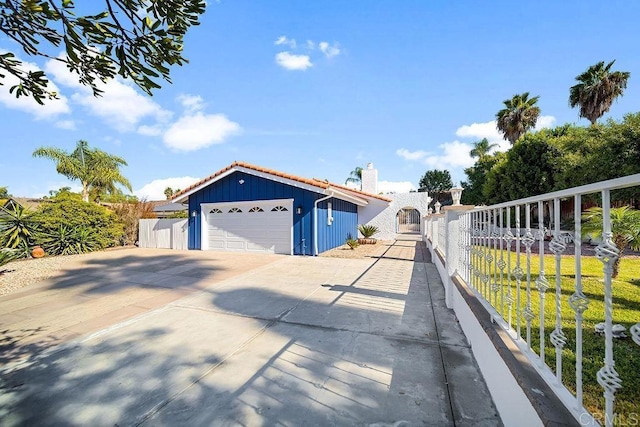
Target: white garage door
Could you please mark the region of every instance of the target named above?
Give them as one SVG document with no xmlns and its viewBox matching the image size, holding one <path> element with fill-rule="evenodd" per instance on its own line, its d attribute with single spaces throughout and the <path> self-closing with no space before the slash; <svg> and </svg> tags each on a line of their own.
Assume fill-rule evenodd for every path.
<svg viewBox="0 0 640 427">
<path fill-rule="evenodd" d="M 286 254 L 292 254 L 293 199 L 281 199 L 276 200 L 227 203 L 208 203 L 202 204 L 202 211 L 206 224 L 203 224 L 203 249 L 233 251 L 264 252 Z"/>
</svg>

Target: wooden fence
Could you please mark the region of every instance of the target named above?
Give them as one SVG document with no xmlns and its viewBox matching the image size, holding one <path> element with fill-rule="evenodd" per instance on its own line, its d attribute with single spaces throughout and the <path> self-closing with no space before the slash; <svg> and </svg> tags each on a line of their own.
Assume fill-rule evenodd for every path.
<svg viewBox="0 0 640 427">
<path fill-rule="evenodd" d="M 182 250 L 188 250 L 188 226 L 187 219 L 141 219 L 139 222 L 139 247 L 152 248 L 160 248 Z"/>
</svg>

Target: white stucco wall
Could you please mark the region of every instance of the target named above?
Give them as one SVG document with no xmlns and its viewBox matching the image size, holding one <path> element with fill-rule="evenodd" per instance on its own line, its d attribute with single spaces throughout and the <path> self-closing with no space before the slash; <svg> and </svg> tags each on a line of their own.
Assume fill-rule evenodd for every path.
<svg viewBox="0 0 640 427">
<path fill-rule="evenodd" d="M 409 193 L 385 195 L 385 197 L 391 198 L 393 202 L 389 203 L 379 200 L 373 200 L 366 206 L 358 208 L 358 220 L 359 224 L 366 224 L 378 226 L 379 230 L 373 237 L 382 240 L 392 240 L 396 238 L 396 216 L 399 210 L 406 207 L 417 209 L 420 213 L 421 218 L 427 214 L 428 205 L 431 200 L 425 191 L 420 193 Z"/>
</svg>

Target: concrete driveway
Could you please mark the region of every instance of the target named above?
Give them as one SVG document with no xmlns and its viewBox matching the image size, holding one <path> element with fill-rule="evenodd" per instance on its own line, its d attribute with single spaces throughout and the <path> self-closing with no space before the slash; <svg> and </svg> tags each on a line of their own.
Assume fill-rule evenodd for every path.
<svg viewBox="0 0 640 427">
<path fill-rule="evenodd" d="M 398 241 L 379 259 L 351 260 L 347 259 L 264 256 L 265 262 L 249 271 L 220 280 L 192 282 L 186 272 L 205 264 L 208 254 L 159 256 L 161 262 L 137 262 L 149 266 L 143 283 L 116 280 L 106 297 L 122 288 L 143 289 L 158 283 L 182 283 L 189 293 L 159 307 L 41 352 L 34 352 L 26 362 L 5 366 L 0 384 L 0 417 L 3 425 L 378 425 L 500 425 L 500 420 L 465 339 L 452 313 L 444 307 L 444 292 L 422 242 Z M 90 292 L 94 278 L 77 271 L 61 279 Z M 110 279 L 112 269 L 125 268 L 123 264 L 104 267 L 103 275 Z M 163 278 L 167 271 L 173 272 L 173 281 Z M 71 316 L 74 305 L 66 309 Z"/>
</svg>

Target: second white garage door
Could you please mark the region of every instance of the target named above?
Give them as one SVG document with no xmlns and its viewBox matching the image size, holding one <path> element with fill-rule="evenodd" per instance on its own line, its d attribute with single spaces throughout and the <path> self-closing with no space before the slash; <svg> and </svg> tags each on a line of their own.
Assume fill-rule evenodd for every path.
<svg viewBox="0 0 640 427">
<path fill-rule="evenodd" d="M 282 254 L 291 254 L 293 238 L 293 199 L 280 199 L 276 200 L 221 203 L 202 203 L 203 218 L 206 222 L 203 226 L 203 249 L 215 250 L 278 253 Z"/>
</svg>

